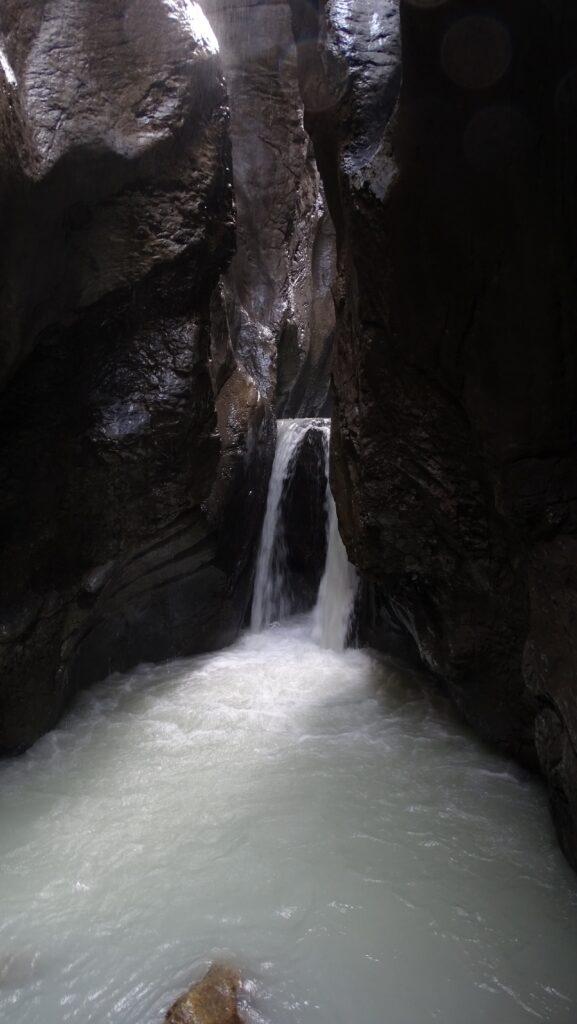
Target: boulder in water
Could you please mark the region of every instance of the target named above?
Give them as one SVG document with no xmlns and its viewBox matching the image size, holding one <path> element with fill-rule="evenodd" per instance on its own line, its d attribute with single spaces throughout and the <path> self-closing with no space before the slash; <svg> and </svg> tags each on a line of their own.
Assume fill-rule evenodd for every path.
<svg viewBox="0 0 577 1024">
<path fill-rule="evenodd" d="M 202 980 L 194 985 L 170 1007 L 165 1018 L 166 1024 L 243 1024 L 238 1012 L 237 999 L 241 985 L 241 977 L 237 969 L 229 965 L 216 963 L 212 965 Z"/>
</svg>

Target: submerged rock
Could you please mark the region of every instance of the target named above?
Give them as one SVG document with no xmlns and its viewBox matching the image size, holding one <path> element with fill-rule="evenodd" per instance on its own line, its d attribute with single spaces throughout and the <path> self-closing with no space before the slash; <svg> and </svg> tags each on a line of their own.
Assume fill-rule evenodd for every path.
<svg viewBox="0 0 577 1024">
<path fill-rule="evenodd" d="M 241 976 L 237 969 L 227 964 L 214 964 L 200 982 L 194 985 L 170 1007 L 165 1016 L 166 1024 L 242 1024 L 242 1019 L 239 1015 L 237 1001 L 241 983 Z"/>
<path fill-rule="evenodd" d="M 47 962 L 37 950 L 30 948 L 7 954 L 0 954 L 0 989 L 12 989 L 23 988 L 30 985 L 45 973 Z"/>
</svg>

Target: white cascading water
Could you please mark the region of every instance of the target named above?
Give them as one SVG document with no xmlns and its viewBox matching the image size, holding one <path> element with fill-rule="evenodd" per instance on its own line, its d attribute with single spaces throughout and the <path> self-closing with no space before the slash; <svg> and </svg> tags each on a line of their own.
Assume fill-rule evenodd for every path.
<svg viewBox="0 0 577 1024">
<path fill-rule="evenodd" d="M 327 486 L 328 526 L 328 544 L 326 566 L 321 582 L 313 620 L 313 638 L 320 646 L 337 651 L 345 650 L 358 587 L 358 577 L 354 566 L 349 562 L 346 550 L 340 535 L 336 507 L 329 485 Z"/>
<path fill-rule="evenodd" d="M 277 422 L 277 442 L 272 470 L 257 562 L 251 618 L 251 630 L 258 632 L 274 621 L 283 621 L 290 613 L 290 597 L 287 592 L 286 567 L 286 545 L 281 513 L 283 499 L 294 469 L 299 448 L 310 429 L 314 427 L 326 430 L 328 421 L 320 419 L 282 419 Z"/>
<path fill-rule="evenodd" d="M 320 646 L 335 650 L 344 650 L 357 590 L 357 576 L 354 567 L 350 564 L 339 532 L 337 514 L 328 479 L 330 428 L 330 419 L 280 419 L 277 424 L 277 442 L 257 563 L 251 621 L 253 631 L 259 632 L 272 622 L 283 622 L 291 613 L 291 603 L 287 583 L 286 563 L 287 551 L 282 519 L 283 499 L 294 470 L 299 449 L 310 428 L 322 431 L 325 450 L 327 532 L 327 558 L 313 619 L 313 637 Z"/>
<path fill-rule="evenodd" d="M 330 424 L 324 434 L 325 447 L 327 528 L 328 532 L 326 563 L 313 616 L 313 639 L 322 647 L 338 651 L 344 650 L 346 646 L 358 588 L 358 578 L 355 568 L 349 561 L 345 547 L 340 534 L 336 507 L 330 486 L 329 469 Z"/>
</svg>

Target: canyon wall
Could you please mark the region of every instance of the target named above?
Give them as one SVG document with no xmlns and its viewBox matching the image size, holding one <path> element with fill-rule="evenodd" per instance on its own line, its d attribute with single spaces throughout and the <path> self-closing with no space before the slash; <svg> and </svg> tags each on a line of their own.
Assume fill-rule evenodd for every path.
<svg viewBox="0 0 577 1024">
<path fill-rule="evenodd" d="M 5 0 L 0 11 L 0 211 L 0 526 L 0 755 L 24 749 L 57 720 L 72 693 L 80 686 L 144 660 L 157 660 L 211 649 L 232 641 L 246 619 L 273 451 L 276 415 L 314 415 L 327 409 L 334 328 L 335 240 L 310 140 L 304 127 L 289 3 L 253 4 L 209 0 L 203 8 L 189 0 Z"/>
<path fill-rule="evenodd" d="M 0 254 L 0 560 L 0 754 L 20 751 L 56 721 L 71 693 L 79 686 L 143 660 L 156 660 L 220 646 L 236 636 L 246 613 L 274 443 L 274 416 L 257 384 L 233 350 L 223 274 L 236 248 L 228 100 L 215 35 L 197 4 L 170 0 L 45 0 L 5 0 L 0 10 L 0 208 L 2 247 Z"/>
<path fill-rule="evenodd" d="M 336 274 L 334 230 L 327 209 L 310 139 L 303 127 L 303 106 L 299 90 L 296 54 L 288 0 L 265 3 L 248 3 L 244 0 L 205 0 L 203 7 L 218 38 L 230 99 L 234 186 L 237 215 L 237 248 L 225 281 L 234 347 L 260 388 L 275 405 L 277 415 L 287 417 L 324 415 L 330 404 L 329 387 L 335 316 L 332 290 Z"/>
<path fill-rule="evenodd" d="M 292 0 L 294 27 L 299 47 L 301 91 L 340 247 L 332 475 L 342 531 L 351 558 L 375 589 L 381 612 L 373 614 L 372 637 L 381 625 L 383 647 L 402 632 L 428 670 L 443 681 L 463 716 L 481 736 L 529 764 L 538 764 L 547 781 L 556 826 L 566 855 L 577 865 L 576 536 L 576 464 L 577 353 L 576 342 L 577 10 L 564 0 L 475 0 L 385 0 L 376 8 L 366 0 L 322 0 L 314 4 Z"/>
</svg>

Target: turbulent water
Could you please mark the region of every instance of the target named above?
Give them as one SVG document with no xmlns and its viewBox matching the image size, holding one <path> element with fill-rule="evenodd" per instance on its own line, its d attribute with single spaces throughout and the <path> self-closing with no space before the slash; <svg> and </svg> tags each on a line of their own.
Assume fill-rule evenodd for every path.
<svg viewBox="0 0 577 1024">
<path fill-rule="evenodd" d="M 311 622 L 303 620 L 244 637 L 226 652 L 160 667 L 145 667 L 84 694 L 63 725 L 22 758 L 0 770 L 0 1019 L 11 1024 L 160 1024 L 167 1005 L 218 956 L 236 961 L 249 981 L 247 1021 L 276 1024 L 512 1024 L 577 1020 L 577 895 L 574 877 L 555 848 L 543 794 L 523 773 L 479 746 L 450 716 L 442 700 L 422 691 L 417 679 L 399 678 L 366 652 L 321 650 L 310 638 Z"/>
</svg>

